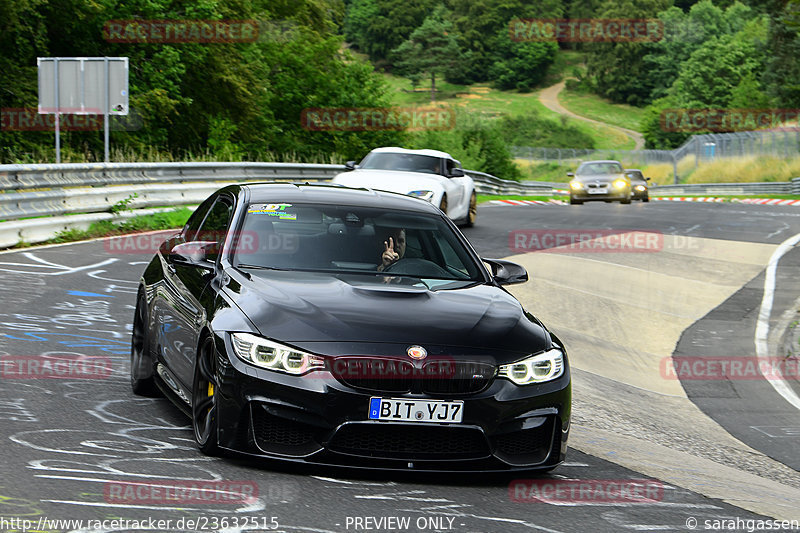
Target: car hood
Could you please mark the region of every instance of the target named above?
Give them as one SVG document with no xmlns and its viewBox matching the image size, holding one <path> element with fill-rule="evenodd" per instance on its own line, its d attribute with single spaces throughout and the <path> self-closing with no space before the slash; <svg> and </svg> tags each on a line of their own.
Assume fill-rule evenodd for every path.
<svg viewBox="0 0 800 533">
<path fill-rule="evenodd" d="M 435 192 L 443 189 L 443 182 L 447 180 L 444 176 L 415 172 L 383 170 L 358 169 L 350 172 L 341 173 L 334 177 L 333 182 L 350 187 L 364 187 L 405 194 L 411 191 L 420 190 L 431 190 Z"/>
<path fill-rule="evenodd" d="M 610 183 L 619 178 L 626 179 L 625 174 L 591 174 L 589 175 L 577 175 L 571 179 L 573 181 L 577 181 L 583 183 L 592 183 L 596 182 L 603 183 Z"/>
<path fill-rule="evenodd" d="M 249 270 L 251 279 L 229 285 L 228 289 L 236 303 L 263 336 L 300 347 L 316 343 L 391 343 L 409 345 L 463 346 L 500 352 L 533 353 L 547 349 L 550 342 L 548 333 L 510 294 L 498 287 L 482 283 L 457 282 L 449 284 L 450 288 L 429 289 L 416 278 L 396 277 L 387 283 L 383 276 Z"/>
</svg>

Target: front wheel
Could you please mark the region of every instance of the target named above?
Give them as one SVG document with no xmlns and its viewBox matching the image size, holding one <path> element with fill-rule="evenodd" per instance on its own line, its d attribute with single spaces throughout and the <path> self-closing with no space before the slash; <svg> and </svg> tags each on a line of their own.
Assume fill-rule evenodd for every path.
<svg viewBox="0 0 800 533">
<path fill-rule="evenodd" d="M 582 205 L 583 203 L 583 201 L 574 199 L 573 197 L 570 197 L 569 203 L 571 204 L 569 205 Z"/>
<path fill-rule="evenodd" d="M 155 383 L 153 368 L 153 361 L 150 353 L 148 312 L 147 301 L 142 291 L 138 294 L 132 330 L 130 383 L 133 393 L 140 396 L 153 397 L 159 396 L 160 392 Z"/>
<path fill-rule="evenodd" d="M 216 353 L 213 337 L 206 337 L 201 343 L 195 368 L 192 392 L 192 422 L 194 438 L 199 449 L 206 455 L 218 455 L 218 399 L 216 370 Z"/>
<path fill-rule="evenodd" d="M 642 199 L 643 202 L 647 202 L 651 201 L 649 199 L 649 194 L 646 194 Z"/>
<path fill-rule="evenodd" d="M 620 203 L 626 205 L 631 204 L 631 198 L 629 197 L 626 199 L 624 199 L 620 200 Z"/>
<path fill-rule="evenodd" d="M 467 218 L 466 227 L 473 227 L 476 221 L 477 215 L 477 194 L 473 191 L 472 195 L 471 195 Z"/>
</svg>

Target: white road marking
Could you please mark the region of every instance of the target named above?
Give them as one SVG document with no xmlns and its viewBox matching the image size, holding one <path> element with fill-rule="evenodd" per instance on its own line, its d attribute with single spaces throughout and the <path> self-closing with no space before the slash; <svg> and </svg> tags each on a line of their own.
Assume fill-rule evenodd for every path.
<svg viewBox="0 0 800 533">
<path fill-rule="evenodd" d="M 24 252 L 21 255 L 35 262 L 33 263 L 18 263 L 0 262 L 0 270 L 7 272 L 26 274 L 45 275 L 57 275 L 70 274 L 92 268 L 99 267 L 111 264 L 118 260 L 115 258 L 110 258 L 100 262 L 88 265 L 77 267 L 73 267 L 51 262 L 41 258 L 30 252 Z M 6 266 L 18 266 L 30 268 L 52 269 L 48 272 L 40 271 L 33 272 L 29 271 L 16 270 L 8 268 L 2 268 Z"/>
<path fill-rule="evenodd" d="M 769 330 L 769 324 L 775 292 L 777 266 L 780 258 L 792 249 L 800 240 L 800 234 L 796 234 L 779 245 L 770 258 L 767 268 L 764 285 L 764 292 L 755 332 L 755 345 L 757 357 L 768 362 L 769 356 L 768 340 Z M 800 398 L 784 379 L 765 379 L 787 402 L 800 410 Z M 758 365 L 760 373 L 762 367 Z"/>
</svg>

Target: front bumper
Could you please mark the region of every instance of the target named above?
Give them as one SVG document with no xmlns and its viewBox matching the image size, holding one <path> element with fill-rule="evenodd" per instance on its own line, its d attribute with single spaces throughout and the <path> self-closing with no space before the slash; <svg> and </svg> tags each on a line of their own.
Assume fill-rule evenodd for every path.
<svg viewBox="0 0 800 533">
<path fill-rule="evenodd" d="M 582 201 L 603 200 L 627 200 L 631 195 L 630 189 L 621 189 L 607 188 L 601 193 L 589 193 L 587 189 L 571 189 L 570 194 L 571 198 Z"/>
<path fill-rule="evenodd" d="M 231 354 L 220 368 L 219 405 L 219 444 L 224 448 L 249 455 L 298 462 L 366 468 L 438 471 L 504 471 L 552 468 L 564 461 L 568 439 L 571 401 L 571 383 L 568 363 L 562 376 L 548 383 L 519 387 L 505 379 L 495 378 L 479 393 L 460 395 L 439 395 L 358 390 L 341 382 L 327 372 L 319 372 L 300 377 L 285 375 L 246 365 Z M 464 401 L 462 423 L 450 424 L 376 421 L 368 419 L 369 399 L 375 395 L 386 398 L 455 399 Z"/>
</svg>

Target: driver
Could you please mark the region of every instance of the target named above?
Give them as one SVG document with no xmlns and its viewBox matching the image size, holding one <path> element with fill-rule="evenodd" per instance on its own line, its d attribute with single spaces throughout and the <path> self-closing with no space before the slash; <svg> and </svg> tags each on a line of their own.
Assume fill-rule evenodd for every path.
<svg viewBox="0 0 800 533">
<path fill-rule="evenodd" d="M 405 229 L 399 228 L 390 233 L 387 240 L 383 242 L 385 247 L 381 257 L 381 264 L 376 268 L 380 273 L 404 257 L 406 249 L 406 234 Z"/>
</svg>

